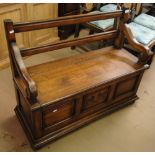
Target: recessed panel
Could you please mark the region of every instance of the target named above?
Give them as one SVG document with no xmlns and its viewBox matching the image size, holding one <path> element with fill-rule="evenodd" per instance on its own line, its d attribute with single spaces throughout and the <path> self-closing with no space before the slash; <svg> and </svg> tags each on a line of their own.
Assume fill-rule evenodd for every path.
<svg viewBox="0 0 155 155">
<path fill-rule="evenodd" d="M 87 110 L 92 109 L 98 106 L 103 106 L 107 105 L 105 103 L 107 100 L 108 94 L 108 90 L 106 87 L 105 89 L 96 91 L 88 94 L 84 96 L 82 111 L 83 111 Z"/>
<path fill-rule="evenodd" d="M 136 85 L 137 79 L 139 77 L 135 76 L 137 77 L 132 77 L 127 79 L 123 81 L 118 83 L 116 88 L 115 97 L 122 96 L 122 95 L 126 95 L 126 94 L 134 92 L 134 89 Z"/>
<path fill-rule="evenodd" d="M 47 127 L 52 126 L 57 124 L 62 123 L 66 120 L 70 119 L 74 114 L 75 112 L 75 106 L 74 101 L 68 101 L 68 102 L 61 104 L 61 103 L 57 105 L 52 107 L 45 110 L 44 109 L 43 116 L 44 126 Z"/>
</svg>

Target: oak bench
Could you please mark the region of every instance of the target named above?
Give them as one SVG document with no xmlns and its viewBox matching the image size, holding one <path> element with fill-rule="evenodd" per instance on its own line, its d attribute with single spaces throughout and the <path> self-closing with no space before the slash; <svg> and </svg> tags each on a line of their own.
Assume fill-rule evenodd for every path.
<svg viewBox="0 0 155 155">
<path fill-rule="evenodd" d="M 95 14 L 79 15 L 64 17 L 46 21 L 38 21 L 22 23 L 14 23 L 10 20 L 4 20 L 5 27 L 11 66 L 17 101 L 17 105 L 15 111 L 32 146 L 35 149 L 39 148 L 51 141 L 68 133 L 86 124 L 120 108 L 132 103 L 138 98 L 136 93 L 142 77 L 144 70 L 149 67 L 146 63 L 152 54 L 148 47 L 142 45 L 135 40 L 130 30 L 125 23 L 128 16 L 128 14 L 121 10 L 119 11 Z M 111 31 L 104 32 L 70 40 L 61 41 L 59 42 L 37 47 L 21 49 L 17 46 L 15 33 L 18 33 L 37 30 L 71 24 L 77 24 L 87 22 L 94 20 L 108 19 L 110 18 L 117 18 L 117 23 L 115 29 Z M 26 67 L 23 61 L 23 57 L 54 50 L 66 47 L 76 46 L 84 44 L 107 39 L 114 39 L 114 45 L 79 55 L 73 56 L 66 58 L 33 66 Z M 127 38 L 129 43 L 140 53 L 141 53 L 139 58 L 136 57 L 123 48 L 124 35 Z"/>
</svg>

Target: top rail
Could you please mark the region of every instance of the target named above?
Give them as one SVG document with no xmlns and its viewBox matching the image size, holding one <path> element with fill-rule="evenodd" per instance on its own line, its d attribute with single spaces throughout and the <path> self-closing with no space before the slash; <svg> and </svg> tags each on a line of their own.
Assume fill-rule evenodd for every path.
<svg viewBox="0 0 155 155">
<path fill-rule="evenodd" d="M 13 28 L 14 28 L 14 32 L 16 33 L 30 31 L 43 29 L 55 27 L 59 26 L 70 25 L 76 24 L 83 23 L 95 20 L 98 20 L 107 19 L 121 17 L 123 13 L 123 10 L 117 10 L 113 12 L 100 13 L 88 14 L 76 15 L 64 17 L 60 17 L 56 19 L 44 21 L 24 22 L 26 23 L 14 23 Z"/>
</svg>

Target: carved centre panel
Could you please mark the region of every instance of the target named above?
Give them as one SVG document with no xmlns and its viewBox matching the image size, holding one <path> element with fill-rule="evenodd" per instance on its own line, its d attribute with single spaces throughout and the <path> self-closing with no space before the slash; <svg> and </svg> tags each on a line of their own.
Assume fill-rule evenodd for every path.
<svg viewBox="0 0 155 155">
<path fill-rule="evenodd" d="M 102 106 L 106 106 L 106 105 L 105 101 L 106 103 L 108 96 L 108 88 L 104 88 L 106 89 L 96 91 L 88 94 L 84 96 L 83 101 L 82 111 L 89 110 L 89 109 L 93 109 L 95 107 Z"/>
</svg>

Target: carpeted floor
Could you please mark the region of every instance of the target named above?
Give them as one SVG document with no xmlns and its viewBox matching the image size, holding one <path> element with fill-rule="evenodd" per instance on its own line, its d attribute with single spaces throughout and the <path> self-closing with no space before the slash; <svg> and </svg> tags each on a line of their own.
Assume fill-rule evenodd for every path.
<svg viewBox="0 0 155 155">
<path fill-rule="evenodd" d="M 136 101 L 136 103 L 103 118 L 63 137 L 37 151 L 76 151 L 74 152 L 81 151 L 155 151 L 155 62 L 153 62 L 151 68 L 145 72 L 145 73 L 138 91 L 138 95 L 140 99 Z M 18 120 L 15 115 L 14 110 L 16 103 L 10 68 L 0 71 L 0 151 L 32 151 L 28 141 Z M 59 52 L 40 54 L 36 56 L 26 59 L 26 64 L 29 65 L 39 63 L 46 61 L 53 60 L 63 57 L 82 53 L 78 50 L 72 50 L 67 48 L 64 50 L 59 50 Z"/>
</svg>

